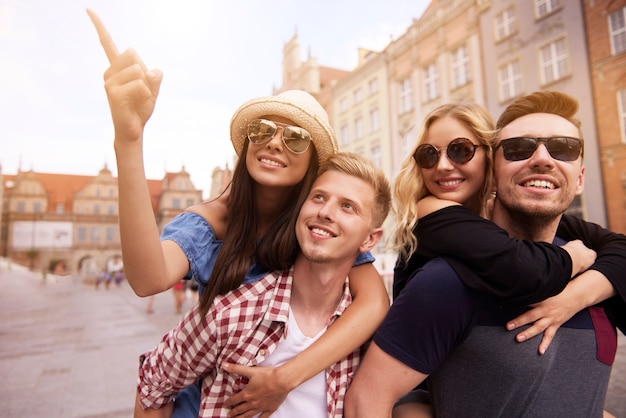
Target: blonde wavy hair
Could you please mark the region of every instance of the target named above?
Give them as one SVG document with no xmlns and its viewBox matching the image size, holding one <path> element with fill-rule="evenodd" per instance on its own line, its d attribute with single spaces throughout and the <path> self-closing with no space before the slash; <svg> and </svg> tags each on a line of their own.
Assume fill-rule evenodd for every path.
<svg viewBox="0 0 626 418">
<path fill-rule="evenodd" d="M 495 125 L 492 117 L 484 106 L 470 102 L 461 102 L 442 105 L 434 109 L 426 116 L 419 133 L 417 142 L 403 162 L 402 167 L 394 182 L 393 189 L 396 221 L 388 246 L 399 253 L 405 261 L 415 252 L 417 246 L 417 239 L 413 231 L 418 221 L 417 202 L 424 197 L 430 194 L 424 184 L 420 169 L 414 160 L 413 155 L 419 145 L 424 142 L 430 127 L 435 121 L 445 117 L 451 117 L 465 124 L 470 131 L 474 134 L 481 144 L 487 146 L 486 152 L 485 183 L 479 196 L 484 207 L 492 191 L 493 177 L 493 161 L 492 148 L 494 141 L 494 131 Z"/>
</svg>

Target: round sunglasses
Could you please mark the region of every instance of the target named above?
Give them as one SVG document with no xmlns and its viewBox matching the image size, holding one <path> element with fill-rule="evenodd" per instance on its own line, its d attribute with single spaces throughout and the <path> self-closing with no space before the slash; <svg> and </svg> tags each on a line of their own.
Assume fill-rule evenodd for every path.
<svg viewBox="0 0 626 418">
<path fill-rule="evenodd" d="M 247 131 L 247 136 L 250 142 L 259 145 L 269 142 L 274 136 L 278 130 L 278 128 L 282 128 L 282 140 L 285 146 L 292 152 L 296 154 L 301 154 L 307 151 L 312 140 L 310 133 L 303 128 L 296 126 L 292 126 L 264 119 L 255 119 L 248 124 Z"/>
<path fill-rule="evenodd" d="M 445 150 L 448 159 L 452 162 L 460 165 L 465 164 L 471 160 L 474 157 L 476 148 L 486 148 L 486 146 L 481 144 L 477 145 L 472 143 L 468 138 L 455 138 L 450 142 L 446 148 L 439 149 L 430 144 L 421 144 L 416 150 L 413 155 L 414 160 L 419 167 L 425 169 L 429 169 L 436 166 L 440 158 L 441 152 Z"/>
<path fill-rule="evenodd" d="M 564 161 L 575 161 L 582 153 L 582 140 L 577 138 L 569 137 L 549 137 L 545 138 L 525 137 L 513 137 L 501 141 L 494 149 L 494 154 L 501 146 L 503 150 L 504 158 L 509 161 L 518 161 L 530 158 L 538 148 L 539 144 L 543 143 L 546 147 L 551 157 L 557 160 Z"/>
</svg>

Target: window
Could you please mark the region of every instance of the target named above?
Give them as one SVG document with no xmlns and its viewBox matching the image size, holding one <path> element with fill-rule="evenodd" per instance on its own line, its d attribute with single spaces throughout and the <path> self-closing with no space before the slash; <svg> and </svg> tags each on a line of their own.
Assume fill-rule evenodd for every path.
<svg viewBox="0 0 626 418">
<path fill-rule="evenodd" d="M 16 212 L 19 213 L 23 213 L 25 212 L 25 208 L 26 206 L 24 201 L 18 201 L 16 205 Z"/>
<path fill-rule="evenodd" d="M 353 99 L 355 104 L 361 103 L 363 101 L 363 97 L 362 90 L 363 89 L 359 88 L 355 90 L 353 94 Z"/>
<path fill-rule="evenodd" d="M 343 112 L 347 111 L 348 109 L 348 99 L 344 97 L 340 101 L 340 111 Z"/>
<path fill-rule="evenodd" d="M 501 101 L 505 101 L 514 98 L 522 93 L 522 80 L 521 67 L 518 59 L 499 68 L 498 73 L 499 96 Z"/>
<path fill-rule="evenodd" d="M 612 54 L 615 55 L 626 51 L 626 6 L 621 9 L 609 15 L 609 28 Z"/>
<path fill-rule="evenodd" d="M 34 213 L 38 213 L 42 212 L 42 207 L 41 202 L 34 202 L 33 205 L 33 211 Z"/>
<path fill-rule="evenodd" d="M 115 215 L 116 213 L 116 205 L 114 204 L 109 204 L 107 208 L 107 214 L 110 215 Z"/>
<path fill-rule="evenodd" d="M 436 64 L 432 63 L 426 67 L 423 71 L 424 78 L 423 79 L 424 101 L 427 102 L 435 99 L 439 97 L 438 84 L 438 76 Z"/>
<path fill-rule="evenodd" d="M 376 78 L 372 78 L 368 83 L 369 94 L 372 95 L 377 93 L 378 91 L 378 79 Z"/>
<path fill-rule="evenodd" d="M 65 212 L 64 209 L 64 204 L 62 203 L 57 203 L 56 208 L 56 213 L 59 214 L 63 214 Z"/>
<path fill-rule="evenodd" d="M 557 9 L 560 5 L 560 0 L 535 0 L 535 14 L 536 18 L 541 18 L 551 13 Z"/>
<path fill-rule="evenodd" d="M 569 72 L 569 68 L 568 57 L 565 38 L 561 38 L 548 44 L 540 49 L 540 67 L 542 84 L 547 84 L 565 77 Z"/>
<path fill-rule="evenodd" d="M 410 78 L 407 77 L 399 83 L 399 112 L 400 114 L 408 112 L 412 110 L 412 95 Z"/>
<path fill-rule="evenodd" d="M 363 123 L 363 118 L 361 117 L 357 117 L 359 118 L 356 118 L 354 123 L 355 129 L 355 138 L 358 139 L 362 138 L 364 134 Z"/>
<path fill-rule="evenodd" d="M 340 144 L 338 145 L 348 145 L 349 143 L 349 129 L 347 124 L 341 126 L 340 131 L 340 139 L 339 137 Z"/>
<path fill-rule="evenodd" d="M 620 124 L 621 140 L 622 144 L 626 144 L 626 88 L 618 91 L 617 95 L 618 105 L 618 112 Z"/>
<path fill-rule="evenodd" d="M 501 12 L 495 16 L 495 23 L 494 21 L 495 29 L 495 38 L 497 42 L 509 36 L 515 32 L 516 21 L 516 17 L 514 13 L 514 8 L 511 6 Z"/>
<path fill-rule="evenodd" d="M 93 208 L 93 213 L 96 214 L 100 214 L 101 212 L 101 208 L 100 204 L 95 204 Z"/>
<path fill-rule="evenodd" d="M 114 227 L 107 227 L 106 230 L 106 240 L 109 244 L 110 243 L 115 241 L 116 232 L 116 228 Z"/>
<path fill-rule="evenodd" d="M 178 198 L 173 198 L 172 201 L 172 208 L 175 209 L 181 209 L 181 200 Z"/>
<path fill-rule="evenodd" d="M 375 132 L 379 130 L 380 128 L 379 111 L 377 108 L 375 109 L 370 110 L 369 116 L 370 122 L 370 130 L 371 132 Z"/>
<path fill-rule="evenodd" d="M 77 240 L 80 242 L 85 242 L 87 238 L 87 232 L 86 227 L 82 227 L 82 226 L 77 228 Z"/>
<path fill-rule="evenodd" d="M 470 81 L 469 70 L 469 59 L 467 51 L 467 47 L 464 45 L 454 50 L 451 54 L 451 60 L 452 82 L 452 88 L 457 88 L 466 84 Z"/>
<path fill-rule="evenodd" d="M 380 144 L 376 144 L 371 147 L 371 159 L 372 161 L 376 167 L 382 167 L 382 152 Z"/>
<path fill-rule="evenodd" d="M 186 207 L 189 207 L 195 204 L 195 200 L 191 198 L 188 198 L 186 201 Z"/>
<path fill-rule="evenodd" d="M 97 243 L 100 242 L 100 231 L 99 227 L 92 227 L 91 230 L 91 242 Z"/>
<path fill-rule="evenodd" d="M 414 145 L 413 134 L 413 127 L 411 126 L 403 131 L 401 135 L 401 154 L 404 158 L 410 154 L 412 149 Z"/>
</svg>

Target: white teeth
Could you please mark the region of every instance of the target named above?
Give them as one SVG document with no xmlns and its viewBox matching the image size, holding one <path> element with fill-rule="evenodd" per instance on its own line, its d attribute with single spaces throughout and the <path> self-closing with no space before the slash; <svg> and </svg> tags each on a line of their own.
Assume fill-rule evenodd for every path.
<svg viewBox="0 0 626 418">
<path fill-rule="evenodd" d="M 523 184 L 526 187 L 533 187 L 547 189 L 555 189 L 555 187 L 554 183 L 544 180 L 531 180 Z"/>
<path fill-rule="evenodd" d="M 326 237 L 331 237 L 332 235 L 326 231 L 318 228 L 312 228 L 312 232 L 317 234 L 319 235 L 328 236 Z"/>
<path fill-rule="evenodd" d="M 441 181 L 439 183 L 440 185 L 445 186 L 453 186 L 461 183 L 463 181 L 460 179 L 455 179 L 457 180 Z"/>
<path fill-rule="evenodd" d="M 274 166 L 279 167 L 283 167 L 285 166 L 275 161 L 263 158 L 263 159 L 259 160 L 263 163 Z"/>
</svg>

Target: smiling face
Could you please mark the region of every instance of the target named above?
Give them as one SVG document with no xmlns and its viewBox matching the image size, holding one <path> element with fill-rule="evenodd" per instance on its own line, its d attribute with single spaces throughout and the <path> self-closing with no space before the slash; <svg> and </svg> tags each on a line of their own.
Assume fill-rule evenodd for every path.
<svg viewBox="0 0 626 418">
<path fill-rule="evenodd" d="M 544 144 L 540 144 L 529 159 L 517 161 L 509 161 L 504 158 L 502 148 L 497 149 L 494 157 L 497 199 L 494 208 L 494 219 L 515 219 L 521 216 L 526 219 L 539 218 L 549 221 L 553 218 L 558 218 L 569 206 L 577 195 L 582 193 L 584 182 L 584 169 L 581 156 L 574 161 L 562 161 L 552 158 Z M 580 137 L 578 128 L 561 116 L 547 113 L 533 113 L 518 118 L 502 128 L 498 136 L 498 140 L 521 136 L 542 138 L 559 136 Z"/>
<path fill-rule="evenodd" d="M 330 170 L 319 176 L 301 209 L 296 226 L 296 234 L 303 256 L 310 261 L 318 263 L 328 263 L 335 260 L 353 263 L 359 251 L 369 251 L 378 240 L 381 229 L 372 227 L 374 198 L 375 193 L 373 187 L 363 180 L 347 174 Z"/>
<path fill-rule="evenodd" d="M 251 177 L 260 185 L 274 187 L 289 187 L 298 184 L 304 177 L 308 168 L 314 148 L 312 145 L 302 154 L 297 154 L 289 150 L 284 144 L 282 139 L 283 129 L 279 128 L 272 139 L 263 144 L 256 144 L 249 142 L 246 157 L 246 165 Z M 298 124 L 285 118 L 274 116 L 267 116 L 263 118 L 272 121 L 294 126 Z"/>
<path fill-rule="evenodd" d="M 486 159 L 485 149 L 477 148 L 472 159 L 464 164 L 456 164 L 449 159 L 445 150 L 454 138 L 466 138 L 476 145 L 480 145 L 479 141 L 473 133 L 464 123 L 453 117 L 445 116 L 433 122 L 430 126 L 422 144 L 431 144 L 440 150 L 439 162 L 433 167 L 428 169 L 420 168 L 426 189 L 437 198 L 458 202 L 478 213 L 481 205 L 480 194 L 485 181 Z"/>
</svg>

